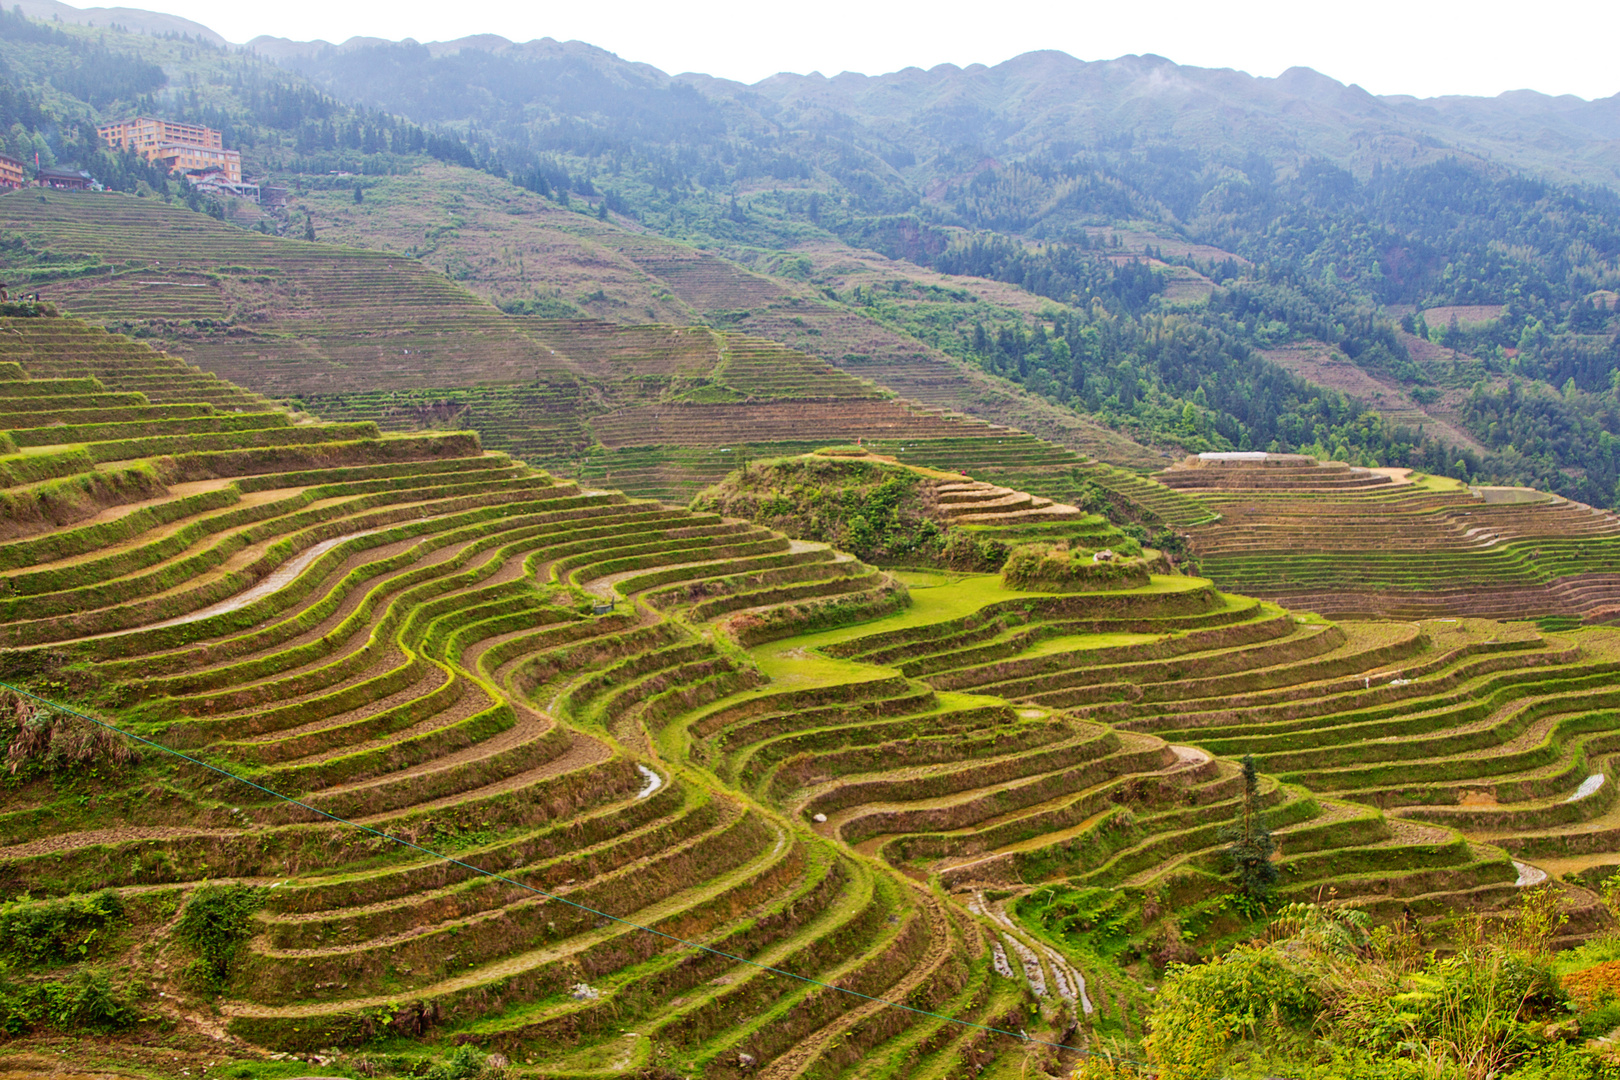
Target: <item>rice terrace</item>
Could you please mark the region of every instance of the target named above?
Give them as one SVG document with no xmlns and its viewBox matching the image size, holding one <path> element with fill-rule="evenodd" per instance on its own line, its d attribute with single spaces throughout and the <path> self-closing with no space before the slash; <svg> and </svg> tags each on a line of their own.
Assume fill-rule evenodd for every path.
<svg viewBox="0 0 1620 1080">
<path fill-rule="evenodd" d="M 1379 97 L 1299 67 L 1274 80 L 1139 56 L 1088 63 L 1048 50 L 995 65 L 742 82 L 662 72 L 579 42 L 229 42 L 178 15 L 27 1 L 0 22 L 0 1080 L 183 1078 L 1083 1080 L 1614 1080 L 1620 1071 L 1620 219 L 1608 99 Z"/>
</svg>

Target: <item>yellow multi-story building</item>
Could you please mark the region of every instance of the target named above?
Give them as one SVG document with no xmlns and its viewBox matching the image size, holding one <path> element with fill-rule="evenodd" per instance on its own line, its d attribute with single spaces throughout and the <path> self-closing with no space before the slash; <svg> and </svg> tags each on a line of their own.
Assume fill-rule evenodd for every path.
<svg viewBox="0 0 1620 1080">
<path fill-rule="evenodd" d="M 0 189 L 14 189 L 24 186 L 27 182 L 27 175 L 25 163 L 0 154 Z"/>
<path fill-rule="evenodd" d="M 201 126 L 174 123 L 147 117 L 139 117 L 131 121 L 102 125 L 98 130 L 102 139 L 116 149 L 133 149 L 153 163 L 163 163 L 172 171 L 185 173 L 216 169 L 221 171 L 230 184 L 242 183 L 241 157 L 238 151 L 224 149 L 221 132 Z"/>
</svg>

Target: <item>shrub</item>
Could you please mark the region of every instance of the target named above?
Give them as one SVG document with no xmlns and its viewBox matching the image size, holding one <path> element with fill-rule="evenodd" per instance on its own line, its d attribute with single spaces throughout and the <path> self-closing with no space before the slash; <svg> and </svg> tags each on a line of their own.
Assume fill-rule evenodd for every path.
<svg viewBox="0 0 1620 1080">
<path fill-rule="evenodd" d="M 1221 1074 L 1220 1064 L 1230 1040 L 1224 1017 L 1211 1005 L 1194 999 L 1162 1000 L 1154 1015 L 1152 1030 L 1143 1043 L 1153 1064 L 1157 1066 L 1159 1080 L 1209 1080 Z"/>
<path fill-rule="evenodd" d="M 1565 909 L 1564 895 L 1556 885 L 1546 884 L 1523 891 L 1520 896 L 1519 908 L 1509 926 L 1509 940 L 1513 947 L 1532 954 L 1549 953 L 1552 940 L 1570 919 Z"/>
<path fill-rule="evenodd" d="M 1115 1051 L 1103 1050 L 1088 1053 L 1074 1074 L 1072 1080 L 1137 1080 L 1142 1074 L 1139 1066 L 1122 1058 Z"/>
<path fill-rule="evenodd" d="M 1033 591 L 1058 592 L 1100 591 L 1139 587 L 1149 583 L 1146 568 L 1139 560 L 1095 562 L 1091 553 L 1081 549 L 1070 549 L 1067 545 L 1027 544 L 1014 548 L 1008 556 L 1002 571 L 1005 583 L 1011 588 Z"/>
<path fill-rule="evenodd" d="M 446 1058 L 432 1066 L 426 1074 L 426 1080 L 498 1080 L 505 1075 L 505 1069 L 498 1060 L 470 1045 L 463 1045 L 454 1049 Z"/>
<path fill-rule="evenodd" d="M 1401 1080 L 1432 1077 L 1477 1080 L 1503 1076 L 1593 1078 L 1605 1075 L 1593 1056 L 1553 1045 L 1576 1036 L 1570 1006 L 1545 957 L 1514 948 L 1512 926 L 1493 938 L 1488 920 L 1479 921 L 1479 938 L 1446 957 L 1387 948 L 1377 932 L 1366 934 L 1366 918 L 1351 910 L 1300 904 L 1289 906 L 1272 925 L 1267 943 L 1247 943 L 1201 967 L 1171 966 L 1157 995 L 1146 1046 L 1164 1077 L 1204 1077 L 1218 1067 L 1228 1044 L 1242 1039 L 1283 1054 L 1329 1055 L 1342 1070 L 1324 1074 Z"/>
<path fill-rule="evenodd" d="M 220 990 L 229 979 L 233 962 L 240 947 L 251 936 L 253 916 L 264 903 L 265 890 L 241 884 L 206 885 L 198 889 L 187 904 L 176 929 L 176 937 L 198 954 L 187 975 L 199 985 L 208 990 Z"/>
<path fill-rule="evenodd" d="M 941 556 L 942 561 L 949 569 L 976 572 L 994 572 L 1002 569 L 1011 550 L 1010 546 L 1002 540 L 977 534 L 974 530 L 957 527 L 948 530 Z"/>
<path fill-rule="evenodd" d="M 108 890 L 47 900 L 18 899 L 0 907 L 0 955 L 12 962 L 28 966 L 66 963 L 81 960 L 92 953 L 96 945 L 123 914 L 122 902 L 118 892 Z"/>
<path fill-rule="evenodd" d="M 0 1033 L 16 1037 L 38 1027 L 51 1027 L 70 1033 L 107 1031 L 130 1026 L 140 1018 L 127 989 L 115 987 L 104 972 L 85 969 L 66 981 L 34 982 L 14 981 L 0 976 Z"/>
<path fill-rule="evenodd" d="M 801 539 L 824 542 L 867 561 L 935 564 L 945 543 L 946 529 L 929 515 L 922 477 L 910 470 L 877 462 L 824 456 L 759 463 L 733 473 L 722 483 L 697 495 L 691 508 L 745 519 Z"/>
</svg>

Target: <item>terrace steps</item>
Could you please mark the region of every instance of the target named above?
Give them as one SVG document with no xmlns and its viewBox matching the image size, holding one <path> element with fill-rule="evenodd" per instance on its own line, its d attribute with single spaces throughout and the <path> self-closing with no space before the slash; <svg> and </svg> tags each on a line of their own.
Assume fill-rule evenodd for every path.
<svg viewBox="0 0 1620 1080">
<path fill-rule="evenodd" d="M 1069 594 L 1020 593 L 989 577 L 906 596 L 906 579 L 748 525 L 557 481 L 454 434 L 397 437 L 275 413 L 307 445 L 254 447 L 254 431 L 183 429 L 118 450 L 155 480 L 77 518 L 0 541 L 0 612 L 39 627 L 5 661 L 51 674 L 70 662 L 89 699 L 133 729 L 322 807 L 546 891 L 549 897 L 350 832 L 268 797 L 179 773 L 156 802 L 118 796 L 128 831 L 109 835 L 104 810 L 26 799 L 0 816 L 6 879 L 44 896 L 89 879 L 117 889 L 193 891 L 204 878 L 274 885 L 229 984 L 222 1013 L 234 1036 L 299 1052 L 393 1035 L 464 1039 L 557 1074 L 642 1067 L 654 1039 L 694 1075 L 741 1076 L 743 1053 L 773 1075 L 863 1075 L 880 1052 L 918 1075 L 954 1075 L 986 1054 L 1016 1054 L 1014 1039 L 963 1032 L 639 932 L 600 913 L 867 993 L 990 1023 L 1070 1000 L 1081 972 L 1023 930 L 1024 908 L 986 904 L 982 887 L 1112 889 L 1130 920 L 1166 899 L 1208 945 L 1243 929 L 1221 919 L 1223 827 L 1243 813 L 1244 779 L 1229 755 L 1256 753 L 1264 815 L 1281 842 L 1288 898 L 1335 889 L 1391 914 L 1512 901 L 1510 861 L 1612 841 L 1615 787 L 1580 805 L 1557 801 L 1620 750 L 1606 695 L 1620 650 L 1602 628 L 1567 633 L 1476 621 L 1334 625 L 1218 593 L 1207 581 L 1161 576 L 1136 589 Z M 1111 474 L 1002 431 L 960 436 L 964 421 L 933 416 L 954 433 L 907 450 L 983 449 L 982 463 L 1063 478 L 1079 505 Z M 728 362 L 765 397 L 774 354 L 705 330 L 677 338 L 657 328 L 673 378 Z M 180 423 L 238 415 L 201 400 L 164 413 L 136 395 L 103 402 L 82 423 Z M 1015 514 L 1052 507 L 997 476 L 944 490 L 949 506 Z M 593 329 L 533 327 L 533 333 L 595 335 L 558 370 L 635 369 L 627 341 Z M 1117 482 L 1151 523 L 1206 514 L 1206 504 L 1151 481 Z M 1462 784 L 1496 790 L 1498 818 L 1443 801 Z M 85 354 L 82 377 L 112 386 L 122 348 Z M 72 477 L 122 469 L 72 454 L 38 457 Z M 49 355 L 45 318 L 14 336 Z M 1458 519 L 1461 554 L 1472 559 L 1479 523 Z M 1422 513 L 1456 515 L 1466 496 L 1444 494 Z M 852 392 L 839 408 L 907 407 Z M 1514 529 L 1540 528 L 1525 506 L 1509 507 Z M 1593 544 L 1608 542 L 1599 517 L 1583 514 Z M 357 400 L 347 425 L 373 422 Z M 1380 489 L 1381 514 L 1405 498 Z M 781 397 L 760 409 L 815 404 Z"/>
<path fill-rule="evenodd" d="M 1408 482 L 1377 490 L 1321 490 L 1290 479 L 1290 470 L 1226 468 L 1175 470 L 1231 477 L 1246 472 L 1263 473 L 1277 481 L 1266 489 L 1212 491 L 1203 497 L 1222 519 L 1192 529 L 1192 546 L 1204 569 L 1230 588 L 1330 615 L 1373 614 L 1404 618 L 1468 614 L 1498 618 L 1572 615 L 1605 622 L 1620 605 L 1620 517 L 1553 496 L 1503 497 L 1493 489 L 1436 489 Z"/>
</svg>

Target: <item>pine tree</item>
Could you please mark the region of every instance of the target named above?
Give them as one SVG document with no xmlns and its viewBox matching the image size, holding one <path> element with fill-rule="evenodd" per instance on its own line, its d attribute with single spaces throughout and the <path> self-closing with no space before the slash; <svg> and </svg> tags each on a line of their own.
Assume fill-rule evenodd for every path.
<svg viewBox="0 0 1620 1080">
<path fill-rule="evenodd" d="M 1276 848 L 1270 830 L 1265 827 L 1258 805 L 1259 791 L 1259 777 L 1251 754 L 1242 759 L 1244 788 L 1241 822 L 1222 831 L 1221 839 L 1230 841 L 1225 852 L 1229 869 L 1241 899 L 1249 905 L 1263 908 L 1278 878 L 1278 870 L 1271 860 Z"/>
</svg>

